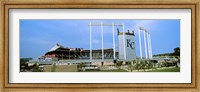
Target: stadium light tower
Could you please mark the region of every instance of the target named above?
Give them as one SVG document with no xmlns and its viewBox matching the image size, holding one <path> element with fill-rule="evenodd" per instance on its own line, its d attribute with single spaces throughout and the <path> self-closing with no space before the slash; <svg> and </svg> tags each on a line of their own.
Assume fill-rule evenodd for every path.
<svg viewBox="0 0 200 92">
<path fill-rule="evenodd" d="M 124 28 L 124 24 L 122 24 L 122 29 L 123 27 L 122 31 L 123 29 L 123 39 L 124 47 L 123 45 L 124 49 L 124 58 L 126 61 L 126 53 L 125 40 L 125 33 Z"/>
<path fill-rule="evenodd" d="M 124 26 L 123 24 L 109 23 L 102 23 L 104 22 L 98 23 L 90 23 L 92 22 L 89 23 L 90 29 L 90 61 L 92 61 L 92 26 L 100 26 L 101 27 L 101 31 L 102 45 L 102 60 L 104 60 L 104 43 L 103 45 L 104 41 L 104 37 L 103 32 L 104 31 L 103 27 L 106 26 L 112 26 L 112 30 L 113 34 L 112 37 L 113 35 L 112 39 L 113 37 L 113 51 L 114 55 L 113 58 L 115 59 L 116 58 L 115 51 L 116 51 L 115 46 L 115 38 L 114 33 L 115 35 L 114 28 L 116 26 L 118 26 L 123 27 L 124 30 Z"/>
<path fill-rule="evenodd" d="M 140 53 L 140 59 L 142 59 L 142 51 L 141 40 L 140 31 L 143 31 L 144 37 L 144 42 L 145 54 L 145 58 L 148 59 L 152 59 L 152 52 L 151 39 L 150 32 L 144 28 L 143 27 L 139 27 L 138 33 L 139 31 L 138 35 L 139 33 L 139 39 Z M 146 45 L 147 43 L 147 47 Z"/>
<path fill-rule="evenodd" d="M 92 37 L 92 32 L 91 23 L 91 21 L 89 25 L 90 29 L 90 61 L 92 61 L 92 39 L 91 41 Z"/>
<path fill-rule="evenodd" d="M 147 52 L 146 41 L 146 37 L 145 33 L 146 35 L 146 30 L 143 30 L 144 37 L 144 41 L 145 51 L 145 56 L 147 60 Z"/>
<path fill-rule="evenodd" d="M 139 36 L 139 40 L 140 52 L 140 59 L 142 59 L 142 50 L 141 43 L 140 30 L 142 30 L 142 28 L 140 26 L 138 32 Z"/>
<path fill-rule="evenodd" d="M 150 56 L 151 60 L 153 58 L 152 55 L 153 57 L 152 53 L 152 49 L 151 38 L 150 33 L 149 31 L 149 36 L 150 48 Z"/>
<path fill-rule="evenodd" d="M 102 42 L 102 60 L 104 60 L 104 43 L 103 45 L 104 41 L 103 30 L 103 23 L 101 21 L 101 30 Z"/>
</svg>

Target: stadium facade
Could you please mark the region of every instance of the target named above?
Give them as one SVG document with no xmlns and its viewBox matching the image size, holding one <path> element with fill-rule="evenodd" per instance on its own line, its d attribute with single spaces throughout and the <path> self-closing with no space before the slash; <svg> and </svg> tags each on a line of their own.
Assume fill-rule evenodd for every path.
<svg viewBox="0 0 200 92">
<path fill-rule="evenodd" d="M 48 52 L 46 52 L 44 56 L 40 57 L 40 59 L 43 59 L 48 60 L 46 59 L 52 60 L 50 59 L 58 61 L 61 60 L 65 60 L 80 59 L 89 59 L 90 55 L 90 50 L 85 50 L 82 48 L 73 48 L 65 47 L 59 44 L 56 44 L 55 46 L 51 48 Z M 113 49 L 111 48 L 107 49 L 104 49 L 104 58 L 107 59 L 113 59 Z M 97 50 L 93 50 L 92 57 L 93 55 L 93 59 L 101 59 L 102 57 L 102 50 L 100 49 L 95 49 Z M 115 52 L 116 55 L 118 55 L 118 52 Z"/>
</svg>

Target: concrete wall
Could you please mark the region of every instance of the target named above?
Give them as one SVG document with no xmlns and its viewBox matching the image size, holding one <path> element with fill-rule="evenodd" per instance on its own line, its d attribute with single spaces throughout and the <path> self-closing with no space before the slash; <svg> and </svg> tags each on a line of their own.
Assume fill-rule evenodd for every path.
<svg viewBox="0 0 200 92">
<path fill-rule="evenodd" d="M 78 69 L 77 65 L 56 65 L 55 68 L 55 72 L 77 72 L 78 70 Z M 44 72 L 52 72 L 53 66 L 54 65 L 45 65 L 44 68 Z"/>
</svg>

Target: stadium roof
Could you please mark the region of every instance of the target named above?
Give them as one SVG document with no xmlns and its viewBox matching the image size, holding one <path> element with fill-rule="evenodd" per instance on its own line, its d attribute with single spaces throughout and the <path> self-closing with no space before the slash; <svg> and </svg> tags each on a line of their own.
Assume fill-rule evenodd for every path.
<svg viewBox="0 0 200 92">
<path fill-rule="evenodd" d="M 57 43 L 56 45 L 49 50 L 49 52 L 57 50 L 59 48 L 65 48 L 63 46 Z"/>
</svg>

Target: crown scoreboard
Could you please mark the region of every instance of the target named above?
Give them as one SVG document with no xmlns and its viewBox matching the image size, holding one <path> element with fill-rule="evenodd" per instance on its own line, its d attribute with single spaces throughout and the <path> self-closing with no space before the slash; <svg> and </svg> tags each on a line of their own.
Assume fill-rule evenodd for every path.
<svg viewBox="0 0 200 92">
<path fill-rule="evenodd" d="M 129 32 L 129 29 L 128 32 L 123 32 L 125 33 L 121 32 L 118 31 L 118 39 L 119 53 L 119 59 L 124 60 L 135 60 L 136 58 L 135 42 L 134 39 L 135 35 L 134 34 L 134 30 L 133 32 Z"/>
</svg>

